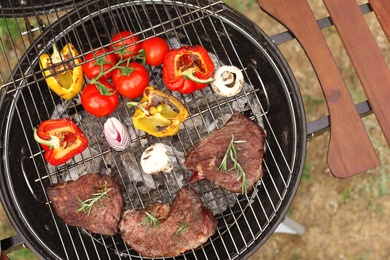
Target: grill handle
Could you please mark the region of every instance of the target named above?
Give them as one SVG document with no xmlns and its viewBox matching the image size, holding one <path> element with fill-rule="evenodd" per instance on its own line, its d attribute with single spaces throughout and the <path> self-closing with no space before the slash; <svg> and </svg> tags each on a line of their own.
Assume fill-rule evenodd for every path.
<svg viewBox="0 0 390 260">
<path fill-rule="evenodd" d="M 0 250 L 1 254 L 0 256 L 0 260 L 9 259 L 6 254 L 10 253 L 10 252 L 18 250 L 26 247 L 25 243 L 19 235 L 14 235 L 16 236 L 9 237 L 2 240 L 0 240 Z"/>
<path fill-rule="evenodd" d="M 368 25 L 356 1 L 352 0 L 334 1 L 336 0 L 324 0 L 324 3 L 332 19 L 354 67 L 357 75 L 360 81 L 364 91 L 386 140 L 390 147 L 390 107 L 388 103 L 390 96 L 389 88 L 390 84 L 390 70 L 373 34 Z M 358 28 L 358 30 L 353 29 Z"/>
<path fill-rule="evenodd" d="M 330 135 L 327 159 L 329 168 L 334 176 L 341 178 L 346 178 L 376 167 L 380 164 L 379 159 L 363 124 L 356 109 L 347 87 L 344 82 L 339 70 L 325 39 L 321 32 L 319 27 L 309 5 L 306 0 L 287 1 L 279 0 L 270 1 L 264 0 L 258 0 L 260 7 L 290 30 L 296 37 L 307 54 L 316 73 L 326 100 L 331 121 Z"/>
<path fill-rule="evenodd" d="M 0 255 L 0 260 L 8 260 L 10 259 L 6 256 L 8 255 L 5 255 L 2 251 Z"/>
</svg>

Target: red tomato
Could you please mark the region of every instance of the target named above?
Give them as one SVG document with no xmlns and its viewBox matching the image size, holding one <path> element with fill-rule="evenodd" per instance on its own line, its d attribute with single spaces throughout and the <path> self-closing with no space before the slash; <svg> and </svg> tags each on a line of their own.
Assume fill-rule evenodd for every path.
<svg viewBox="0 0 390 260">
<path fill-rule="evenodd" d="M 119 95 L 115 92 L 115 88 L 109 83 L 105 81 L 101 81 L 101 85 L 91 84 L 87 84 L 83 90 L 81 94 L 81 102 L 85 110 L 89 113 L 95 116 L 100 117 L 106 116 L 112 113 L 117 108 L 119 101 Z M 101 89 L 102 93 L 98 90 Z"/>
<path fill-rule="evenodd" d="M 139 39 L 138 35 L 133 35 L 133 33 L 129 31 L 123 31 L 114 35 L 111 39 L 112 45 L 109 46 L 112 51 L 116 50 L 115 53 L 117 59 L 120 60 L 122 55 L 122 59 L 124 60 L 138 55 L 138 52 L 140 48 L 140 44 L 138 43 Z"/>
<path fill-rule="evenodd" d="M 118 68 L 114 70 L 112 77 L 112 81 L 114 86 L 117 90 L 119 94 L 127 98 L 132 99 L 142 96 L 144 89 L 148 86 L 149 82 L 149 76 L 147 71 L 144 66 L 137 62 L 130 62 L 128 66 L 126 66 L 126 63 L 119 65 L 125 67 L 124 69 Z"/>
<path fill-rule="evenodd" d="M 82 66 L 83 72 L 89 80 L 99 77 L 99 80 L 107 80 L 111 78 L 112 74 L 112 70 L 108 71 L 118 62 L 114 54 L 107 54 L 110 50 L 106 48 L 102 48 L 94 51 L 85 55 L 84 58 L 86 62 Z M 103 71 L 101 74 L 101 69 L 103 66 Z M 106 56 L 101 56 L 104 55 Z"/>
<path fill-rule="evenodd" d="M 163 38 L 159 37 L 154 37 L 152 38 L 147 40 L 141 43 L 141 47 L 144 51 L 145 59 L 146 63 L 153 66 L 158 66 L 162 64 L 164 60 L 165 56 L 165 55 L 169 50 L 169 46 L 165 40 Z"/>
</svg>

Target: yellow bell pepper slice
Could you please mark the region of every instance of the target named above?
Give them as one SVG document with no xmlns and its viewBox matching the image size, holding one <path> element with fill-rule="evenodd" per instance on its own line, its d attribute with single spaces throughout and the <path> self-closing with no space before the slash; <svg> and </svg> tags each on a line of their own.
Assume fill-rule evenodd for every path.
<svg viewBox="0 0 390 260">
<path fill-rule="evenodd" d="M 60 52 L 54 44 L 53 47 L 53 52 L 51 55 L 45 54 L 40 55 L 39 59 L 40 67 L 45 78 L 47 84 L 49 88 L 62 98 L 67 100 L 72 98 L 78 94 L 82 89 L 84 80 L 82 68 L 79 64 L 82 62 L 82 58 L 74 58 L 79 55 L 76 49 L 71 43 L 67 43 Z"/>
<path fill-rule="evenodd" d="M 143 96 L 139 103 L 128 102 L 128 106 L 136 105 L 138 107 L 133 116 L 133 123 L 135 127 L 151 135 L 158 137 L 172 136 L 178 133 L 180 127 L 180 123 L 184 121 L 188 116 L 188 110 L 177 98 L 163 91 L 148 85 L 144 91 Z"/>
</svg>

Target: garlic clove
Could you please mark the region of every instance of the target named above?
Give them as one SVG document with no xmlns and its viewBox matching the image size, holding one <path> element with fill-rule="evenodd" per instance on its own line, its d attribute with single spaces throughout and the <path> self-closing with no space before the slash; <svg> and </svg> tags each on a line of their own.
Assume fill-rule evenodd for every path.
<svg viewBox="0 0 390 260">
<path fill-rule="evenodd" d="M 130 146 L 131 142 L 130 136 L 125 125 L 124 125 L 117 119 L 113 117 L 111 117 L 105 122 L 103 132 L 106 140 L 110 147 L 117 151 L 122 151 Z"/>
</svg>

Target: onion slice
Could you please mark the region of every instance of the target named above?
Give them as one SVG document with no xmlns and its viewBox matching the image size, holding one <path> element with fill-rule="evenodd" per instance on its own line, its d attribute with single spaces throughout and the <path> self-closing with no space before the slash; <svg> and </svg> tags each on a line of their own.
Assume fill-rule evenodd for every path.
<svg viewBox="0 0 390 260">
<path fill-rule="evenodd" d="M 111 148 L 117 151 L 122 151 L 128 147 L 130 146 L 131 142 L 130 136 L 125 125 L 121 123 L 118 119 L 112 117 L 108 119 L 107 120 L 104 125 L 104 130 L 103 130 L 105 138 L 107 142 Z"/>
</svg>

